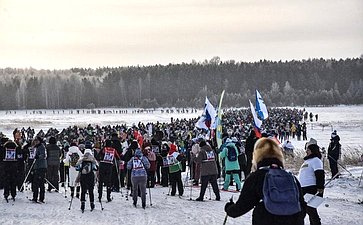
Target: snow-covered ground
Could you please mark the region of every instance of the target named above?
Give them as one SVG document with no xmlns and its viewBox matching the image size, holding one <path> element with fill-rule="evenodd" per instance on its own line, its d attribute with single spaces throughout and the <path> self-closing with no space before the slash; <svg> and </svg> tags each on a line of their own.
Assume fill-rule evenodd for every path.
<svg viewBox="0 0 363 225">
<path fill-rule="evenodd" d="M 0 224 L 141 224 L 222 224 L 225 216 L 224 207 L 229 198 L 233 195 L 235 201 L 238 197 L 239 193 L 221 192 L 221 201 L 214 201 L 215 196 L 212 191 L 212 200 L 209 200 L 209 193 L 207 189 L 204 202 L 189 201 L 190 196 L 194 199 L 198 197 L 199 188 L 194 187 L 191 194 L 191 188 L 186 186 L 183 198 L 168 196 L 168 188 L 158 187 L 151 189 L 152 205 L 150 207 L 149 192 L 147 196 L 147 208 L 143 210 L 139 199 L 138 208 L 133 208 L 131 196 L 127 202 L 125 196 L 126 190 L 123 190 L 123 196 L 119 193 L 113 193 L 113 201 L 109 203 L 103 202 L 104 211 L 102 211 L 99 203 L 96 203 L 96 211 L 89 212 L 89 202 L 86 203 L 86 211 L 82 214 L 80 210 L 80 201 L 75 198 L 71 210 L 68 210 L 69 202 L 69 196 L 65 198 L 64 189 L 60 188 L 62 193 L 46 193 L 46 204 L 35 204 L 28 201 L 32 194 L 29 190 L 18 194 L 15 203 L 7 203 L 2 199 L 0 206 Z M 16 127 L 31 126 L 37 129 L 51 127 L 60 128 L 75 124 L 87 124 L 90 120 L 94 124 L 101 124 L 124 123 L 131 124 L 140 121 L 146 122 L 151 121 L 170 122 L 170 117 L 177 118 L 193 118 L 199 116 L 200 112 L 185 114 L 168 114 L 157 111 L 151 114 L 142 113 L 136 114 L 109 114 L 103 115 L 71 114 L 57 115 L 47 110 L 47 114 L 35 115 L 26 114 L 24 110 L 10 114 L 0 111 L 0 130 L 10 136 L 12 130 Z M 346 166 L 352 175 L 340 168 L 342 177 L 331 182 L 325 189 L 325 201 L 318 209 L 323 224 L 337 224 L 344 225 L 363 224 L 363 205 L 358 203 L 358 199 L 363 200 L 363 179 L 358 187 L 363 168 L 363 166 Z M 363 129 L 363 106 L 338 106 L 336 107 L 320 107 L 306 108 L 307 112 L 319 113 L 319 120 L 312 123 L 308 122 L 308 138 L 312 137 L 318 140 L 318 145 L 327 147 L 332 130 L 338 130 L 344 150 L 343 154 L 358 155 L 363 153 L 362 141 L 360 137 Z M 236 219 L 228 218 L 227 224 L 251 224 L 252 211 Z M 299 152 L 306 142 L 292 140 Z M 331 174 L 326 170 L 327 178 Z M 305 220 L 309 225 L 307 216 Z M 293 165 L 297 168 L 301 165 Z"/>
</svg>

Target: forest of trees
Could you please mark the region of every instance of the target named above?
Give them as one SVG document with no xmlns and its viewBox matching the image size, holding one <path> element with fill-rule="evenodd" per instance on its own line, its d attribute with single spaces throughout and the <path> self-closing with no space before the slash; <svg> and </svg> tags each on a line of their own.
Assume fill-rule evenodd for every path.
<svg viewBox="0 0 363 225">
<path fill-rule="evenodd" d="M 255 100 L 255 89 L 259 90 L 264 99 L 267 106 L 299 106 L 349 104 L 363 104 L 363 57 L 342 60 L 328 59 L 313 59 L 298 61 L 269 61 L 263 60 L 253 63 L 229 61 L 221 61 L 219 57 L 215 57 L 210 60 L 189 63 L 147 66 L 137 66 L 110 68 L 106 67 L 96 69 L 74 68 L 67 70 L 37 70 L 32 68 L 22 69 L 8 68 L 0 69 L 0 110 L 17 109 L 46 109 L 69 108 L 112 107 L 142 107 L 146 108 L 161 107 L 203 107 L 206 95 L 215 106 L 222 90 L 226 90 L 223 107 L 241 107 L 249 105 L 248 99 Z"/>
</svg>

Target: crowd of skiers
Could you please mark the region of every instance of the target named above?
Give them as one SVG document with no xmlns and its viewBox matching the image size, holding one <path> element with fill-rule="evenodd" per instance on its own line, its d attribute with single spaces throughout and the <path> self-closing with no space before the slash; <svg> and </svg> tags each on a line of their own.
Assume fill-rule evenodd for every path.
<svg viewBox="0 0 363 225">
<path fill-rule="evenodd" d="M 184 196 L 184 188 L 182 178 L 182 172 L 187 172 L 187 179 L 193 181 L 192 185 L 201 185 L 199 196 L 195 201 L 203 201 L 207 185 L 211 184 L 216 200 L 220 200 L 220 191 L 217 180 L 221 177 L 225 178 L 222 191 L 228 191 L 231 184 L 235 182 L 236 191 L 242 191 L 240 199 L 236 204 L 236 208 L 226 206 L 227 215 L 234 216 L 241 215 L 252 207 L 256 200 L 261 197 L 261 193 L 252 201 L 247 189 L 251 191 L 249 184 L 254 176 L 250 176 L 252 170 L 254 174 L 260 162 L 252 159 L 256 157 L 256 143 L 259 139 L 251 126 L 252 118 L 247 112 L 232 110 L 224 113 L 223 145 L 218 149 L 215 138 L 210 138 L 211 133 L 193 128 L 197 119 L 173 120 L 169 123 L 140 123 L 131 127 L 125 125 L 107 126 L 67 127 L 60 132 L 56 129 L 49 129 L 46 133 L 42 130 L 35 136 L 31 129 L 15 129 L 13 133 L 14 141 L 2 136 L 0 144 L 0 188 L 4 188 L 4 196 L 7 202 L 10 196 L 15 202 L 16 191 L 23 191 L 25 187 L 30 185 L 33 192 L 32 202 L 45 202 L 45 186 L 49 192 L 59 191 L 59 185 L 69 189 L 72 197 L 80 198 L 82 212 L 85 208 L 86 193 L 88 193 L 91 211 L 95 206 L 94 190 L 96 185 L 98 201 L 102 201 L 104 190 L 106 194 L 106 201 L 112 201 L 112 192 L 119 192 L 121 188 L 127 188 L 132 196 L 134 206 L 136 207 L 138 196 L 141 196 L 141 207 L 146 208 L 146 187 L 154 188 L 156 184 L 165 187 L 171 186 L 170 196 Z M 289 139 L 294 138 L 296 134 L 291 127 L 296 126 L 304 126 L 302 110 L 290 109 L 276 109 L 270 111 L 271 119 L 264 121 L 263 130 L 263 139 L 272 139 L 267 137 Z M 321 181 L 319 177 L 313 189 L 305 187 L 306 194 L 321 188 Z M 283 168 L 283 161 L 278 154 L 277 160 L 272 161 Z M 268 156 L 260 155 L 261 165 L 267 165 L 271 161 L 263 162 Z M 236 213 L 236 209 L 241 210 L 240 202 L 250 202 L 243 210 Z M 305 209 L 312 218 L 318 218 L 314 210 Z M 332 143 L 339 138 L 335 131 L 332 135 Z M 316 148 L 311 147 L 312 151 L 316 152 Z M 241 181 L 245 181 L 242 189 Z M 331 153 L 334 147 L 329 147 Z M 250 197 L 244 199 L 245 194 Z M 338 172 L 332 169 L 333 174 Z"/>
</svg>

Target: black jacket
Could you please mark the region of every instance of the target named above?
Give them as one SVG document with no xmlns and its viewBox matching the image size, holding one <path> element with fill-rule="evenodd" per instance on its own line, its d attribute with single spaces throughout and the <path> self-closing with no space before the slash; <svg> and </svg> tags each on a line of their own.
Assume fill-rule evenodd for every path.
<svg viewBox="0 0 363 225">
<path fill-rule="evenodd" d="M 304 220 L 306 208 L 306 204 L 304 200 L 300 184 L 297 179 L 295 179 L 298 185 L 300 192 L 300 200 L 302 211 L 293 215 L 289 216 L 280 216 L 269 213 L 266 209 L 262 200 L 263 198 L 263 186 L 265 175 L 267 172 L 267 170 L 260 170 L 255 171 L 249 175 L 245 181 L 245 182 L 238 200 L 236 203 L 226 208 L 226 211 L 229 216 L 234 218 L 242 215 L 248 212 L 253 208 L 252 225 L 300 225 L 304 224 Z M 272 164 L 282 165 L 277 159 L 265 159 L 258 164 L 258 168 L 266 166 L 270 166 Z"/>
</svg>

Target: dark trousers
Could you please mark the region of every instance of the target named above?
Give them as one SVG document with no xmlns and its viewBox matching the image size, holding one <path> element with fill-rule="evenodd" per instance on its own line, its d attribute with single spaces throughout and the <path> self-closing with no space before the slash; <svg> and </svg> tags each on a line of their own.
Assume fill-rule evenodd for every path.
<svg viewBox="0 0 363 225">
<path fill-rule="evenodd" d="M 125 187 L 125 173 L 126 173 L 125 169 L 121 169 L 123 170 L 120 170 L 120 184 L 122 188 Z"/>
<path fill-rule="evenodd" d="M 333 178 L 339 171 L 338 170 L 338 166 L 337 159 L 336 161 L 333 157 L 332 159 L 330 155 L 328 158 L 331 171 L 332 175 Z"/>
<path fill-rule="evenodd" d="M 155 184 L 155 171 L 148 171 L 147 174 L 148 175 L 147 178 L 147 187 L 149 187 L 154 188 Z"/>
<path fill-rule="evenodd" d="M 176 186 L 178 186 L 178 190 L 179 196 L 182 196 L 184 191 L 183 186 L 181 175 L 181 171 L 177 171 L 179 172 L 171 173 L 169 175 L 170 181 L 172 189 L 171 192 L 171 196 L 175 196 L 176 192 Z"/>
<path fill-rule="evenodd" d="M 320 225 L 321 223 L 320 218 L 319 216 L 316 208 L 314 208 L 307 206 L 306 208 L 306 212 L 309 216 L 310 225 Z M 314 184 L 313 186 L 303 187 L 302 188 L 303 194 L 305 195 L 306 193 L 313 194 L 317 193 L 317 188 Z M 320 195 L 319 195 L 317 196 L 324 197 Z"/>
<path fill-rule="evenodd" d="M 34 170 L 34 174 L 32 186 L 33 194 L 33 200 L 38 200 L 38 194 L 39 196 L 39 201 L 44 201 L 45 195 L 45 178 L 47 170 L 48 169 L 43 168 L 41 169 Z"/>
<path fill-rule="evenodd" d="M 120 187 L 119 180 L 119 174 L 118 169 L 120 168 L 116 168 L 117 164 L 115 167 L 115 164 L 112 168 L 112 186 L 114 191 L 118 192 L 120 188 L 118 187 Z"/>
<path fill-rule="evenodd" d="M 202 199 L 204 198 L 204 196 L 206 189 L 208 185 L 208 183 L 210 183 L 212 187 L 214 194 L 216 195 L 216 199 L 220 199 L 220 195 L 218 186 L 217 181 L 217 175 L 209 175 L 205 176 L 201 176 L 201 188 L 199 198 Z"/>
<path fill-rule="evenodd" d="M 98 194 L 99 201 L 102 197 L 103 188 L 104 184 L 107 188 L 107 197 L 108 201 L 111 197 L 112 183 L 112 166 L 110 163 L 109 165 L 105 163 L 100 163 L 99 178 Z"/>
<path fill-rule="evenodd" d="M 81 188 L 81 202 L 85 202 L 86 201 L 85 196 L 88 191 L 90 202 L 91 203 L 95 202 L 94 201 L 94 191 L 93 193 L 94 187 L 94 176 L 93 172 L 90 173 L 85 175 L 81 175 L 81 182 L 80 180 Z"/>
<path fill-rule="evenodd" d="M 6 170 L 9 168 L 5 168 L 4 175 L 3 183 L 4 187 L 4 197 L 7 198 L 11 193 L 11 195 L 14 199 L 16 195 L 16 169 L 14 166 L 13 170 Z"/>
<path fill-rule="evenodd" d="M 161 183 L 163 187 L 168 187 L 169 185 L 169 168 L 167 167 L 162 167 L 161 170 Z"/>
<path fill-rule="evenodd" d="M 59 189 L 59 176 L 58 172 L 59 170 L 59 166 L 57 165 L 48 165 L 47 172 L 47 179 L 51 184 L 52 185 L 48 184 L 48 191 L 52 191 L 50 190 L 53 189 L 53 185 L 58 191 Z"/>
<path fill-rule="evenodd" d="M 20 162 L 23 164 L 19 166 L 18 167 L 18 168 L 16 180 L 16 184 L 19 191 L 21 190 L 22 185 L 25 178 L 25 166 L 24 162 Z"/>
</svg>

